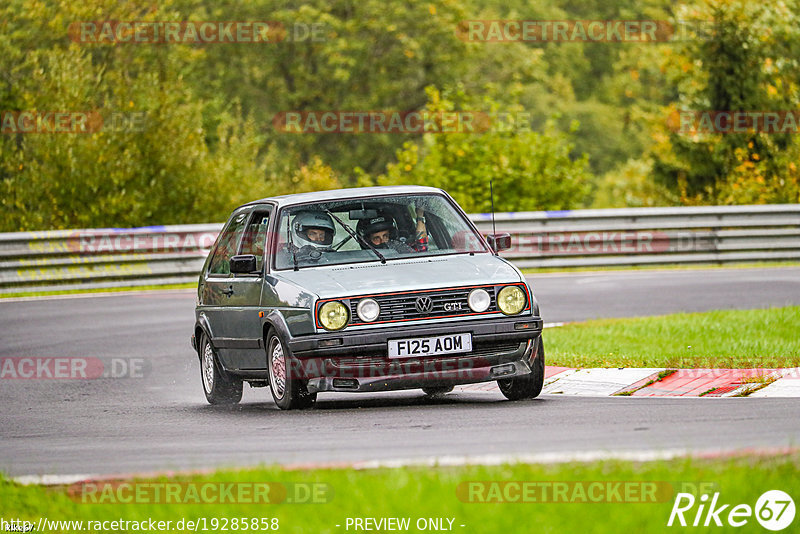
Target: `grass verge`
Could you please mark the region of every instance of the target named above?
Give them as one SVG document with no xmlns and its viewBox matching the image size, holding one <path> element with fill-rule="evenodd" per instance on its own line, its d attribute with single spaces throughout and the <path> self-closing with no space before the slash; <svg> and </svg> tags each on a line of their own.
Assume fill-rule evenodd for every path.
<svg viewBox="0 0 800 534">
<path fill-rule="evenodd" d="M 407 468 L 354 471 L 350 469 L 288 471 L 277 468 L 217 472 L 212 475 L 144 480 L 138 484 L 184 482 L 176 498 L 185 499 L 192 484 L 202 492 L 204 483 L 271 483 L 270 488 L 285 487 L 289 496 L 324 487 L 304 504 L 284 502 L 275 504 L 253 503 L 153 503 L 153 486 L 141 495 L 117 485 L 104 494 L 117 496 L 135 495 L 131 504 L 82 502 L 87 492 L 100 500 L 100 487 L 79 489 L 70 498 L 65 489 L 22 485 L 0 478 L 0 500 L 4 520 L 20 518 L 37 525 L 39 520 L 83 521 L 84 532 L 88 521 L 153 521 L 204 520 L 209 532 L 215 519 L 220 528 L 224 519 L 231 531 L 233 518 L 276 520 L 280 531 L 302 533 L 333 533 L 355 531 L 347 527 L 348 518 L 409 518 L 411 532 L 419 531 L 417 520 L 441 517 L 446 527 L 452 519 L 452 531 L 469 533 L 526 532 L 531 529 L 520 525 L 536 525 L 536 532 L 672 532 L 667 525 L 678 492 L 689 493 L 697 497 L 695 506 L 684 514 L 690 527 L 698 508 L 700 495 L 719 493 L 719 504 L 732 504 L 721 517 L 723 521 L 733 505 L 744 504 L 754 507 L 761 493 L 778 488 L 796 499 L 800 494 L 800 454 L 791 453 L 782 455 L 731 458 L 710 460 L 688 459 L 642 463 L 616 461 L 551 465 L 520 464 L 447 468 Z M 746 531 L 761 530 L 754 515 L 748 520 Z M 48 531 L 75 532 L 75 527 L 51 525 Z M 517 490 L 524 481 L 527 493 Z"/>
<path fill-rule="evenodd" d="M 548 364 L 572 367 L 656 367 L 679 368 L 768 368 L 800 366 L 800 306 L 752 310 L 715 311 L 700 313 L 685 313 L 643 318 L 594 320 L 546 330 L 544 334 Z"/>
</svg>

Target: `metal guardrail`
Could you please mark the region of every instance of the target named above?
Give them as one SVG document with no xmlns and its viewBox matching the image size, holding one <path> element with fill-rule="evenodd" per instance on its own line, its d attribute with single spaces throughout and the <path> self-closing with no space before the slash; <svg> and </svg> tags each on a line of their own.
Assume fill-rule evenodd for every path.
<svg viewBox="0 0 800 534">
<path fill-rule="evenodd" d="M 190 283 L 196 281 L 205 259 L 223 224 L 201 224 L 145 227 L 129 229 L 108 229 L 68 230 L 14 233 L 0 233 L 0 294 L 40 291 L 81 289 L 95 289 Z"/>
<path fill-rule="evenodd" d="M 495 216 L 496 231 L 512 233 L 512 248 L 501 253 L 522 268 L 559 268 L 704 263 L 720 264 L 734 262 L 800 260 L 800 204 L 781 205 L 647 208 L 500 213 Z M 195 282 L 209 249 L 221 228 L 222 224 L 203 224 L 147 227 L 131 229 L 101 229 L 11 233 L 0 234 L 0 294 L 10 294 L 31 291 L 104 288 L 175 284 Z M 492 232 L 491 216 L 486 213 L 470 216 L 484 235 Z"/>
<path fill-rule="evenodd" d="M 633 266 L 663 264 L 694 264 L 703 263 L 720 264 L 736 262 L 800 260 L 800 204 L 777 205 L 640 208 L 506 213 L 495 215 L 497 232 L 512 233 L 512 249 L 502 254 L 521 268 L 547 268 L 609 266 Z M 491 215 L 472 216 L 482 233 L 492 232 Z"/>
</svg>

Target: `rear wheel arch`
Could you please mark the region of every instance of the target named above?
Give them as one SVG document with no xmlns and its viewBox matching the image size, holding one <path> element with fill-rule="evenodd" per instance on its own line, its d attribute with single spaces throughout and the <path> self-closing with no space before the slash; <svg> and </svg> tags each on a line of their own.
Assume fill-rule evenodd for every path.
<svg viewBox="0 0 800 534">
<path fill-rule="evenodd" d="M 200 342 L 202 336 L 206 336 L 209 340 L 213 340 L 214 336 L 213 336 L 211 327 L 206 316 L 201 313 L 197 318 L 194 329 L 195 342 L 198 358 L 202 357 Z"/>
<path fill-rule="evenodd" d="M 196 324 L 194 329 L 195 345 L 196 350 L 198 358 L 202 358 L 202 350 L 201 343 L 203 336 L 207 337 L 211 340 L 210 336 L 203 326 Z"/>
<path fill-rule="evenodd" d="M 242 398 L 242 380 L 229 374 L 222 368 L 210 337 L 202 333 L 198 339 L 198 343 L 200 358 L 201 383 L 207 400 L 210 404 L 237 404 Z"/>
</svg>

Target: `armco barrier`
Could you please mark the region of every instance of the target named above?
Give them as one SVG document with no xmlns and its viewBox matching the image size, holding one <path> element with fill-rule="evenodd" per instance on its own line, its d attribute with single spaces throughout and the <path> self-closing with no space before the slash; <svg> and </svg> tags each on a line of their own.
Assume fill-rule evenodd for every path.
<svg viewBox="0 0 800 534">
<path fill-rule="evenodd" d="M 502 254 L 521 268 L 546 268 L 667 264 L 710 263 L 718 264 L 735 262 L 800 260 L 800 204 L 777 205 L 646 208 L 502 213 L 495 216 L 497 232 L 512 233 L 512 249 Z M 491 215 L 483 214 L 471 217 L 484 235 L 492 232 Z"/>
<path fill-rule="evenodd" d="M 653 208 L 497 213 L 495 219 L 497 232 L 512 233 L 512 248 L 501 253 L 522 268 L 548 268 L 606 266 L 800 260 L 800 204 L 786 205 Z M 124 286 L 155 285 L 194 282 L 221 226 L 217 224 L 202 224 L 120 229 L 73 230 L 0 234 L 0 294 L 59 289 L 105 288 Z M 481 214 L 470 216 L 484 235 L 492 232 L 491 215 Z"/>
<path fill-rule="evenodd" d="M 42 291 L 58 289 L 96 289 L 133 286 L 177 284 L 196 281 L 204 260 L 221 228 L 222 224 L 202 224 L 146 227 L 129 229 L 103 229 L 10 233 L 0 234 L 0 293 L 17 293 L 27 291 Z"/>
</svg>

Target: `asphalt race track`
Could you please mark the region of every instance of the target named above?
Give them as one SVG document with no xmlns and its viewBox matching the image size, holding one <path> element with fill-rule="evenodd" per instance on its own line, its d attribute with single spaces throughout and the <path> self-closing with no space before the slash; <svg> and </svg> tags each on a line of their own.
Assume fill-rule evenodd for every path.
<svg viewBox="0 0 800 534">
<path fill-rule="evenodd" d="M 251 465 L 262 463 L 301 464 L 457 455 L 527 454 L 581 451 L 725 450 L 748 447 L 790 447 L 800 442 L 797 399 L 652 399 L 546 396 L 526 402 L 509 403 L 497 392 L 453 393 L 442 399 L 425 399 L 419 390 L 379 395 L 322 394 L 314 411 L 282 412 L 273 405 L 267 389 L 246 389 L 241 405 L 231 408 L 211 407 L 203 399 L 197 359 L 188 344 L 193 322 L 194 295 L 190 290 L 155 293 L 0 302 L 0 357 L 96 357 L 143 362 L 141 377 L 86 380 L 0 380 L 0 470 L 10 474 L 104 474 Z M 546 322 L 574 321 L 597 317 L 650 315 L 682 311 L 800 305 L 800 267 L 750 269 L 684 270 L 537 275 L 531 278 Z"/>
<path fill-rule="evenodd" d="M 800 304 L 800 267 L 749 269 L 674 270 L 660 271 L 620 271 L 565 275 L 559 274 L 544 274 L 528 277 L 541 307 L 542 316 L 546 322 L 580 321 L 595 318 L 645 316 L 682 312 L 697 312 L 720 309 L 749 309 Z"/>
</svg>

